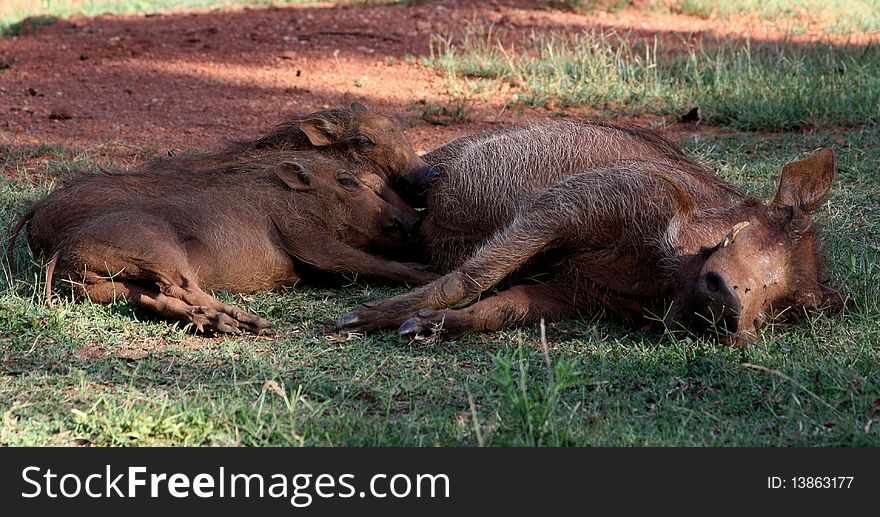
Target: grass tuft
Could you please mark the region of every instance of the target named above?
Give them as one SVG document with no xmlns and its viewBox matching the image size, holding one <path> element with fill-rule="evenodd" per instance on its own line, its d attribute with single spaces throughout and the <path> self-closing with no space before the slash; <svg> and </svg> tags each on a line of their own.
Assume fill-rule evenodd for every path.
<svg viewBox="0 0 880 517">
<path fill-rule="evenodd" d="M 742 0 L 730 1 L 708 0 L 678 0 L 671 6 L 674 11 L 707 19 L 714 18 L 726 19 L 733 15 L 746 16 L 753 16 L 767 20 L 775 21 L 793 17 L 798 17 L 826 22 L 823 28 L 829 32 L 847 34 L 862 32 L 875 32 L 880 30 L 880 0 Z"/>
<path fill-rule="evenodd" d="M 486 26 L 474 23 L 458 43 L 449 38 L 436 37 L 424 62 L 444 70 L 453 81 L 465 78 L 486 78 L 509 82 L 518 87 L 517 101 L 525 106 L 547 106 L 549 101 L 561 106 L 590 106 L 612 114 L 652 113 L 677 116 L 698 105 L 706 122 L 743 130 L 786 130 L 840 126 L 874 125 L 880 121 L 880 49 L 873 47 L 852 49 L 821 45 L 802 47 L 775 45 L 722 46 L 713 50 L 690 48 L 685 55 L 667 54 L 658 41 L 650 44 L 631 44 L 628 39 L 615 33 L 587 32 L 573 36 L 561 33 L 533 36 L 530 40 L 506 45 Z"/>
</svg>

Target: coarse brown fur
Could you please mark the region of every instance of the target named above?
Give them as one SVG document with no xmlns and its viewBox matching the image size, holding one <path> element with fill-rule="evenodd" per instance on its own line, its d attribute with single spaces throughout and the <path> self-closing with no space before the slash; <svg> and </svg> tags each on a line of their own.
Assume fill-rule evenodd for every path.
<svg viewBox="0 0 880 517">
<path fill-rule="evenodd" d="M 443 271 L 450 271 L 468 257 L 499 229 L 510 224 L 520 207 L 545 189 L 572 175 L 624 160 L 645 160 L 668 165 L 674 173 L 694 180 L 685 182 L 698 198 L 716 207 L 742 197 L 743 193 L 684 154 L 677 146 L 654 132 L 633 125 L 596 122 L 587 123 L 562 121 L 542 125 L 489 132 L 458 139 L 426 154 L 424 158 L 440 175 L 430 186 L 426 198 L 427 214 L 423 221 L 422 231 L 432 263 Z"/>
<path fill-rule="evenodd" d="M 451 273 L 415 292 L 367 304 L 339 318 L 339 327 L 364 331 L 397 325 L 404 336 L 441 330 L 447 337 L 547 319 L 557 319 L 604 311 L 639 326 L 654 318 L 700 330 L 712 329 L 742 339 L 752 338 L 763 317 L 786 310 L 794 312 L 841 299 L 829 288 L 810 214 L 829 190 L 834 173 L 834 158 L 830 148 L 786 167 L 775 200 L 767 205 L 745 194 L 683 154 L 678 147 L 650 131 L 628 126 L 564 122 L 462 138 L 425 156 L 440 174 L 428 191 L 426 216 L 422 227 L 429 254 L 436 266 Z M 519 284 L 467 306 L 500 281 Z M 535 272 L 545 274 L 542 283 L 526 283 Z"/>
</svg>

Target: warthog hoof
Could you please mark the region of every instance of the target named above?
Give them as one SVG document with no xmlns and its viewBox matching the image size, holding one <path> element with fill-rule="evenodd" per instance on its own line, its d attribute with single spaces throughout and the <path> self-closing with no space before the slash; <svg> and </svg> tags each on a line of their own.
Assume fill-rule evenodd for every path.
<svg viewBox="0 0 880 517">
<path fill-rule="evenodd" d="M 397 298 L 388 299 L 368 302 L 339 317 L 336 322 L 337 329 L 358 332 L 370 332 L 384 328 L 393 328 L 398 326 L 415 312 L 412 308 L 412 303 L 408 300 L 401 300 Z"/>
<path fill-rule="evenodd" d="M 471 331 L 467 318 L 463 318 L 461 311 L 445 309 L 443 310 L 422 310 L 415 316 L 405 321 L 398 329 L 398 333 L 401 337 L 412 339 L 421 336 L 432 338 L 455 339 Z"/>
<path fill-rule="evenodd" d="M 356 325 L 359 321 L 359 317 L 356 311 L 350 311 L 337 319 L 336 323 L 336 327 L 342 329 L 340 328 L 352 327 Z"/>
<path fill-rule="evenodd" d="M 230 334 L 240 334 L 246 331 L 258 335 L 274 335 L 273 324 L 264 318 L 238 310 L 236 310 L 235 317 L 226 313 L 207 307 L 193 307 L 190 317 L 191 321 L 199 332 L 216 332 Z"/>
<path fill-rule="evenodd" d="M 379 309 L 364 305 L 353 310 L 341 316 L 336 322 L 337 329 L 346 331 L 357 332 L 372 332 L 390 325 L 385 321 L 383 312 Z"/>
<path fill-rule="evenodd" d="M 409 338 L 414 338 L 424 331 L 424 327 L 421 320 L 417 317 L 415 317 L 407 320 L 402 324 L 398 330 L 398 334 L 402 337 Z"/>
</svg>

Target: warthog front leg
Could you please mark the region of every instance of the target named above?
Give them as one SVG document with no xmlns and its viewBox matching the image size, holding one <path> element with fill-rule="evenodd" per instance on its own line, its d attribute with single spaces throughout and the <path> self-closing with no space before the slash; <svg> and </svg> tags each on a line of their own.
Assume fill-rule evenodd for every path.
<svg viewBox="0 0 880 517">
<path fill-rule="evenodd" d="M 439 335 L 444 338 L 453 339 L 471 332 L 496 331 L 507 327 L 524 324 L 537 323 L 542 319 L 553 321 L 578 314 L 573 301 L 570 287 L 554 281 L 546 284 L 514 286 L 496 295 L 482 300 L 466 308 L 460 309 L 423 309 L 402 324 L 397 332 L 404 337 L 414 337 L 418 335 Z"/>
<path fill-rule="evenodd" d="M 668 188 L 668 181 L 658 176 L 646 180 L 643 174 L 621 170 L 609 175 L 599 176 L 592 172 L 575 175 L 547 189 L 523 206 L 514 220 L 481 248 L 457 270 L 412 293 L 368 303 L 340 317 L 336 326 L 347 330 L 368 331 L 388 327 L 396 327 L 425 309 L 443 309 L 468 303 L 516 271 L 539 253 L 554 250 L 563 256 L 596 246 L 608 246 L 608 240 L 640 238 L 633 213 L 641 211 L 637 217 L 649 220 L 669 219 L 675 214 L 678 197 L 685 198 L 687 194 L 663 195 L 668 203 L 624 203 L 617 200 L 657 199 L 658 188 Z M 557 268 L 546 273 L 558 273 L 558 267 L 547 263 L 546 268 Z M 580 272 L 568 281 L 577 283 L 577 275 L 584 276 L 587 272 Z"/>
<path fill-rule="evenodd" d="M 437 279 L 439 274 L 426 270 L 426 265 L 396 262 L 373 255 L 357 249 L 326 235 L 315 235 L 290 239 L 282 235 L 284 247 L 289 255 L 318 269 L 319 271 L 361 275 L 367 278 L 400 283 L 409 283 L 415 285 L 423 285 Z"/>
<path fill-rule="evenodd" d="M 525 218 L 520 218 L 505 231 L 484 246 L 459 269 L 411 293 L 367 303 L 344 315 L 337 322 L 337 326 L 342 329 L 366 332 L 389 327 L 396 327 L 425 309 L 441 309 L 469 302 L 515 271 L 536 254 L 548 248 L 556 235 L 554 228 L 537 226 Z"/>
</svg>

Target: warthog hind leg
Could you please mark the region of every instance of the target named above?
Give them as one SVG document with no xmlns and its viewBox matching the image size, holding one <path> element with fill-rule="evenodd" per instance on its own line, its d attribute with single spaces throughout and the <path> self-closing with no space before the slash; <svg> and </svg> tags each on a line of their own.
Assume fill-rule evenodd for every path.
<svg viewBox="0 0 880 517">
<path fill-rule="evenodd" d="M 167 319 L 191 323 L 200 332 L 213 331 L 227 333 L 251 332 L 257 334 L 271 333 L 272 324 L 265 319 L 221 302 L 203 291 L 197 283 L 197 278 L 188 262 L 186 253 L 177 242 L 176 236 L 164 221 L 135 212 L 116 215 L 112 221 L 100 220 L 83 231 L 65 255 L 65 276 L 74 284 L 77 297 L 89 299 L 96 303 L 111 303 L 122 298 L 134 305 L 154 312 Z"/>
<path fill-rule="evenodd" d="M 79 296 L 90 300 L 95 303 L 107 304 L 122 300 L 141 308 L 155 313 L 168 320 L 191 323 L 198 332 L 216 332 L 237 334 L 245 331 L 257 334 L 271 334 L 273 325 L 268 320 L 223 303 L 203 292 L 199 304 L 193 304 L 179 298 L 161 293 L 157 287 L 151 287 L 128 281 L 113 281 L 109 279 L 101 279 L 97 282 L 78 286 Z"/>
</svg>

